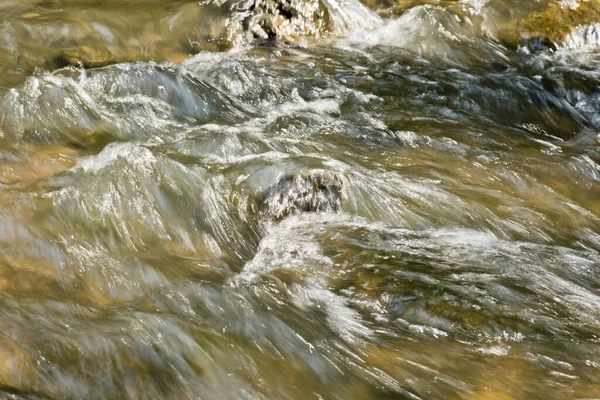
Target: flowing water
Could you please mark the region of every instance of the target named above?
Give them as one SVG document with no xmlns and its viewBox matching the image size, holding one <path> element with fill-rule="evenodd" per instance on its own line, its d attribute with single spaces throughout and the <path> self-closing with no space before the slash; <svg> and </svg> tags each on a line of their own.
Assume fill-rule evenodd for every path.
<svg viewBox="0 0 600 400">
<path fill-rule="evenodd" d="M 378 3 L 380 17 L 340 1 L 338 11 L 354 21 L 343 34 L 278 42 L 217 37 L 229 22 L 220 4 L 174 1 L 3 0 L 0 4 L 0 307 L 0 399 L 556 399 L 600 398 L 600 57 L 595 27 L 574 31 L 566 45 L 554 52 L 515 51 L 502 46 L 495 35 L 511 21 L 543 6 L 538 3 L 514 0 Z M 277 196 L 278 181 L 289 175 L 332 177 L 340 192 L 339 206 L 270 215 L 261 205 L 266 193 Z M 99 65 L 65 67 L 65 49 L 87 52 L 100 48 Z"/>
</svg>

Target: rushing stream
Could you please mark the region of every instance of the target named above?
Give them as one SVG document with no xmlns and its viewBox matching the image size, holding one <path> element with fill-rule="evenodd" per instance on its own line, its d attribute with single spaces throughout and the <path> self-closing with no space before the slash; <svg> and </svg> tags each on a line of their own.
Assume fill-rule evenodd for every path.
<svg viewBox="0 0 600 400">
<path fill-rule="evenodd" d="M 506 0 L 371 2 L 379 15 L 348 1 L 330 2 L 347 21 L 337 34 L 277 41 L 219 34 L 233 23 L 221 4 L 177 1 L 5 0 L 0 3 L 0 399 L 600 399 L 600 52 L 596 27 L 580 28 L 556 52 L 506 48 L 496 37 L 512 20 L 543 7 L 541 2 Z M 66 67 L 74 50 L 88 54 L 98 48 L 102 60 Z M 317 198 L 300 198 L 314 188 Z"/>
</svg>

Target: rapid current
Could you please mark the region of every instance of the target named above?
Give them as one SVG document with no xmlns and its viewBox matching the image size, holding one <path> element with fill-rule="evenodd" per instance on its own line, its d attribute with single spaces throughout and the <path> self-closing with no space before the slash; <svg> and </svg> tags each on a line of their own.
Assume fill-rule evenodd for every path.
<svg viewBox="0 0 600 400">
<path fill-rule="evenodd" d="M 344 22 L 337 32 L 278 40 L 218 35 L 237 11 L 217 2 L 162 1 L 4 0 L 0 2 L 0 399 L 600 399 L 600 66 L 599 27 L 576 29 L 557 50 L 509 49 L 497 37 L 512 21 L 542 8 L 549 1 L 503 0 L 366 2 L 370 9 L 350 1 L 326 1 Z M 105 60 L 70 64 L 70 54 L 90 55 L 97 50 Z M 316 189 L 312 204 L 301 204 L 302 186 Z"/>
</svg>

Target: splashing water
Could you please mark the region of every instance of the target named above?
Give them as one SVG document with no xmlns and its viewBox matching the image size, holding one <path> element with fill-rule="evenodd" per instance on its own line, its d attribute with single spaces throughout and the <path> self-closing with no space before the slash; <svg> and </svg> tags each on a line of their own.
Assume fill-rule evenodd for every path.
<svg viewBox="0 0 600 400">
<path fill-rule="evenodd" d="M 600 60 L 594 27 L 578 28 L 556 52 L 525 53 L 507 48 L 496 39 L 506 1 L 426 2 L 381 10 L 385 20 L 353 2 L 323 2 L 339 24 L 336 35 L 280 41 L 253 39 L 227 50 L 212 37 L 232 24 L 222 9 L 230 4 L 146 0 L 127 4 L 94 5 L 76 1 L 29 1 L 0 4 L 0 12 L 6 15 L 0 28 L 0 399 L 96 398 L 343 399 L 449 399 L 594 398 L 600 395 L 600 118 Z M 79 44 L 104 49 L 106 67 L 58 67 L 56 51 Z M 129 25 L 119 13 L 142 10 Z"/>
</svg>

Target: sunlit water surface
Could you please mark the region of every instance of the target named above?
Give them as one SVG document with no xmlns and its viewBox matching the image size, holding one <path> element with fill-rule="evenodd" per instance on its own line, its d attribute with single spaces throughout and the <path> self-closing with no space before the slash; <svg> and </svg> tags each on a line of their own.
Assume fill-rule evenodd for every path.
<svg viewBox="0 0 600 400">
<path fill-rule="evenodd" d="M 379 27 L 336 37 L 277 44 L 258 42 L 224 51 L 201 35 L 206 24 L 221 25 L 196 3 L 150 1 L 102 5 L 83 1 L 10 1 L 0 9 L 7 16 L 0 25 L 0 143 L 0 398 L 15 399 L 310 399 L 556 399 L 600 397 L 600 51 L 590 46 L 537 54 L 507 50 L 493 35 L 522 5 L 515 1 L 444 3 L 387 10 Z M 257 208 L 260 195 L 283 176 L 298 173 L 333 173 L 343 184 L 340 212 L 301 213 L 274 220 Z M 130 62 L 99 68 L 55 68 L 55 49 L 101 38 L 112 50 L 159 62 Z M 132 21 L 122 15 L 140 7 Z"/>
</svg>

